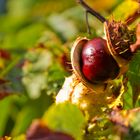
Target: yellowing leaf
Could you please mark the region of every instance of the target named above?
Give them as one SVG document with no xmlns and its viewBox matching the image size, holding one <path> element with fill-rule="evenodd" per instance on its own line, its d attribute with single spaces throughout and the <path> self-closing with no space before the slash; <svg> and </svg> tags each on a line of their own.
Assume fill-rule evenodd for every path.
<svg viewBox="0 0 140 140">
<path fill-rule="evenodd" d="M 23 134 L 18 136 L 17 136 L 12 139 L 14 140 L 26 140 L 26 136 Z M 9 139 L 8 138 L 8 140 L 9 140 Z"/>
<path fill-rule="evenodd" d="M 131 16 L 137 11 L 139 7 L 138 2 L 130 0 L 127 0 L 125 1 L 116 8 L 113 13 L 113 18 L 114 16 L 115 20 L 119 20 L 124 21 Z"/>
<path fill-rule="evenodd" d="M 114 4 L 118 1 L 116 0 L 87 0 L 86 2 L 94 9 L 98 10 L 99 11 L 108 9 L 112 7 L 113 5 L 114 7 Z"/>
</svg>

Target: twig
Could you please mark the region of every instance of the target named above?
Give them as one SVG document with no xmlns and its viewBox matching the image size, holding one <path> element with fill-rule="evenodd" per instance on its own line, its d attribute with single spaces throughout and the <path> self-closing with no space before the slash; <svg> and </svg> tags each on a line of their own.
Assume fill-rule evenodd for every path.
<svg viewBox="0 0 140 140">
<path fill-rule="evenodd" d="M 88 34 L 91 34 L 90 26 L 88 20 L 88 11 L 86 11 L 86 20 L 87 30 Z"/>
<path fill-rule="evenodd" d="M 81 4 L 86 10 L 86 11 L 94 16 L 103 23 L 107 21 L 104 17 L 90 7 L 82 0 L 77 0 L 79 4 Z"/>
</svg>

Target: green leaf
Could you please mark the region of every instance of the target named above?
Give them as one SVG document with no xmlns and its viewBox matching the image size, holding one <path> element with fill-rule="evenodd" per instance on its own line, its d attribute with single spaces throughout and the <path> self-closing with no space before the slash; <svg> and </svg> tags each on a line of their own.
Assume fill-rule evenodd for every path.
<svg viewBox="0 0 140 140">
<path fill-rule="evenodd" d="M 130 83 L 132 87 L 133 97 L 133 104 L 134 106 L 137 101 L 138 97 L 140 93 L 140 83 L 139 85 L 140 81 L 140 62 L 139 64 L 140 60 L 140 51 L 138 51 L 135 55 L 130 64 L 129 69 L 127 75 L 128 73 L 128 76 Z"/>
<path fill-rule="evenodd" d="M 140 83 L 140 62 L 139 64 L 140 60 L 140 51 L 138 51 L 132 60 L 129 67 L 128 74 L 128 75 L 130 82 L 136 85 Z"/>
<path fill-rule="evenodd" d="M 82 113 L 76 106 L 69 103 L 64 103 L 62 104 L 52 105 L 49 109 L 45 114 L 43 118 L 44 121 L 48 127 L 56 131 L 67 133 L 71 135 L 77 140 L 81 140 L 82 134 L 82 129 L 84 126 L 85 121 L 84 117 Z"/>
<path fill-rule="evenodd" d="M 21 29 L 29 24 L 31 24 L 31 20 L 32 22 L 31 17 L 29 20 L 28 17 L 22 16 L 23 17 L 19 17 L 15 16 L 15 17 L 12 16 L 7 15 L 3 17 L 0 17 L 0 21 L 1 25 L 0 32 L 5 33 L 3 34 L 4 36 L 6 32 L 8 34 L 14 32 L 15 32 Z"/>
<path fill-rule="evenodd" d="M 61 88 L 65 79 L 65 75 L 66 76 L 69 74 L 65 72 L 61 66 L 62 65 L 56 64 L 56 65 L 52 65 L 48 70 L 48 72 L 46 80 L 46 85 L 47 93 L 48 95 L 52 94 L 56 95 L 57 93 Z"/>
<path fill-rule="evenodd" d="M 125 92 L 123 98 L 124 102 L 124 109 L 132 109 L 133 107 L 133 93 L 132 88 L 130 82 L 127 83 L 127 88 L 128 88 L 126 92 L 126 94 Z"/>
<path fill-rule="evenodd" d="M 40 37 L 41 37 L 42 33 L 45 29 L 45 26 L 44 25 L 39 23 L 34 23 L 36 24 L 32 24 L 25 27 L 20 30 L 20 31 L 16 33 L 6 34 L 8 35 L 4 36 L 2 46 L 4 46 L 4 48 L 9 49 L 17 49 L 19 51 L 18 47 L 19 48 L 20 46 L 20 49 L 25 49 L 30 47 L 35 44 Z"/>
<path fill-rule="evenodd" d="M 8 122 L 9 115 L 10 113 L 12 100 L 11 97 L 7 97 L 6 99 L 0 101 L 0 136 L 4 136 L 3 135 L 5 131 L 6 126 Z"/>
<path fill-rule="evenodd" d="M 0 136 L 4 136 L 6 134 L 10 134 L 12 129 L 13 129 L 13 127 L 14 123 L 17 118 L 17 115 L 20 110 L 22 105 L 24 104 L 26 100 L 25 96 L 21 95 L 23 96 L 12 95 L 14 96 L 10 96 L 1 101 L 0 102 L 0 109 L 1 107 L 0 111 L 1 109 L 0 114 Z"/>
<path fill-rule="evenodd" d="M 135 107 L 140 107 L 140 95 L 139 95 L 135 105 Z"/>
<path fill-rule="evenodd" d="M 138 9 L 139 7 L 138 2 L 130 0 L 126 0 L 120 4 L 113 12 L 113 14 L 112 14 L 115 19 L 115 20 L 124 21 L 129 17 L 135 13 Z"/>
<path fill-rule="evenodd" d="M 28 26 L 25 28 L 23 28 L 19 33 L 18 31 L 17 38 L 17 42 L 18 46 L 22 46 L 26 48 L 30 46 L 35 44 L 37 40 L 41 37 L 42 33 L 45 29 L 45 26 L 44 25 L 39 23 L 34 23 L 36 24 L 32 24 Z"/>
<path fill-rule="evenodd" d="M 52 98 L 51 96 L 47 96 L 44 92 L 44 94 L 41 95 L 43 96 L 39 96 L 41 97 L 35 100 L 32 100 L 28 99 L 28 100 L 24 105 L 23 107 L 17 115 L 15 122 L 14 129 L 13 127 L 12 134 L 14 136 L 16 136 L 20 134 L 25 133 L 27 129 L 31 123 L 33 119 L 40 118 L 41 118 L 45 111 L 50 105 L 51 103 L 52 105 Z"/>
</svg>

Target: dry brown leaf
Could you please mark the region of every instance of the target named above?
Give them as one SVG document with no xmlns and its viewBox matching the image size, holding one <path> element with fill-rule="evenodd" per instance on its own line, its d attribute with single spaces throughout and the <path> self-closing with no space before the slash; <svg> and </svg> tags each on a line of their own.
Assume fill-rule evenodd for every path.
<svg viewBox="0 0 140 140">
<path fill-rule="evenodd" d="M 37 120 L 33 121 L 33 122 L 27 131 L 26 136 L 26 140 L 74 140 L 70 135 L 60 132 L 55 132 L 49 129 L 43 122 L 44 121 L 38 120 Z"/>
</svg>

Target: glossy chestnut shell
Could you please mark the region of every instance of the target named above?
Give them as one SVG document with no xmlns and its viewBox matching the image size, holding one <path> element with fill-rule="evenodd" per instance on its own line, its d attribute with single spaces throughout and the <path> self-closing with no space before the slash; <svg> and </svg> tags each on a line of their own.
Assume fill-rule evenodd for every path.
<svg viewBox="0 0 140 140">
<path fill-rule="evenodd" d="M 106 40 L 100 37 L 95 37 L 95 38 L 90 40 L 83 46 L 82 53 L 82 71 L 85 77 L 91 82 L 95 84 L 96 83 L 104 82 L 104 83 L 114 79 L 118 76 L 119 71 L 119 67 L 117 63 L 108 50 L 107 45 L 107 44 Z"/>
<path fill-rule="evenodd" d="M 106 85 L 106 82 L 94 83 L 90 82 L 87 78 L 85 78 L 84 74 L 82 72 L 81 61 L 82 57 L 81 56 L 82 50 L 84 46 L 89 40 L 89 38 L 88 40 L 85 36 L 84 38 L 78 38 L 75 42 L 72 48 L 71 53 L 71 60 L 72 66 L 74 73 L 77 77 L 83 84 L 87 86 L 91 89 L 97 92 L 102 91 L 103 91 Z"/>
</svg>

